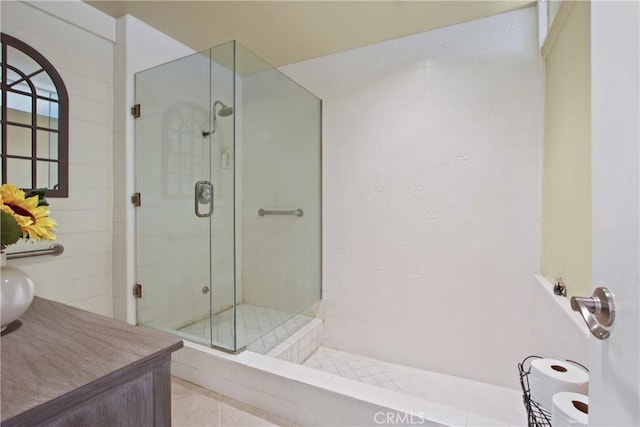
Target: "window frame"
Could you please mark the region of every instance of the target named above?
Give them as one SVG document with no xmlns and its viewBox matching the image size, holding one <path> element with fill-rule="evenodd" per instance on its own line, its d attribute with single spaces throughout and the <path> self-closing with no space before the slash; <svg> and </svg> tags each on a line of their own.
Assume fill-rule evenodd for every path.
<svg viewBox="0 0 640 427">
<path fill-rule="evenodd" d="M 37 185 L 37 160 L 53 162 L 50 158 L 37 158 L 37 140 L 38 130 L 58 133 L 58 158 L 56 162 L 58 166 L 58 188 L 52 189 L 47 189 L 45 195 L 49 197 L 58 198 L 68 197 L 69 190 L 68 179 L 69 109 L 69 101 L 67 89 L 60 75 L 53 65 L 45 57 L 32 47 L 20 40 L 5 33 L 0 33 L 2 49 L 1 54 L 1 63 L 2 80 L 1 84 L 2 100 L 2 141 L 2 152 L 1 156 L 2 166 L 2 183 L 7 183 L 7 158 L 19 158 L 31 161 L 31 185 Z M 16 92 L 31 97 L 32 109 L 31 113 L 32 117 L 31 125 L 10 123 L 25 128 L 31 129 L 32 147 L 31 157 L 10 155 L 7 150 L 8 146 L 7 136 L 8 124 L 8 108 L 7 104 L 8 92 L 13 92 L 7 82 L 9 68 L 20 75 L 23 82 L 30 86 L 32 93 L 28 94 L 21 92 Z M 47 74 L 55 86 L 58 97 L 58 127 L 57 131 L 37 126 L 37 99 L 48 100 L 43 96 L 38 94 L 30 78 L 43 72 Z M 7 47 L 11 47 L 20 51 L 32 59 L 40 66 L 41 70 L 27 75 L 7 62 Z"/>
</svg>

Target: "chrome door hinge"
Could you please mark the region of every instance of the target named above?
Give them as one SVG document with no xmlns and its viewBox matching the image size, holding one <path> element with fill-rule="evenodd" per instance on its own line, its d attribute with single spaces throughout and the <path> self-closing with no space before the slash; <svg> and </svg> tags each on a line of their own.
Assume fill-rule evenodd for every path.
<svg viewBox="0 0 640 427">
<path fill-rule="evenodd" d="M 131 115 L 135 118 L 139 118 L 141 114 L 141 109 L 140 104 L 135 104 L 131 109 Z"/>
<path fill-rule="evenodd" d="M 136 284 L 133 288 L 133 295 L 137 298 L 142 298 L 142 285 L 140 284 Z"/>
<path fill-rule="evenodd" d="M 131 196 L 131 202 L 134 206 L 138 207 L 141 206 L 141 193 L 137 192 Z"/>
</svg>

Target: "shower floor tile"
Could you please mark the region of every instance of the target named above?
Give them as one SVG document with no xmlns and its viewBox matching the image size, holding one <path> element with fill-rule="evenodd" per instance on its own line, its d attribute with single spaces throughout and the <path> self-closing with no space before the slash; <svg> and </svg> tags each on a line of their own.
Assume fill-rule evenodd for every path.
<svg viewBox="0 0 640 427">
<path fill-rule="evenodd" d="M 242 303 L 237 306 L 237 348 L 248 346 L 253 351 L 264 354 L 286 339 L 303 325 L 313 318 L 286 311 Z M 225 347 L 231 347 L 233 343 L 233 309 L 230 308 L 214 315 L 211 322 L 208 317 L 179 329 L 179 331 L 207 340 L 212 339 L 213 343 Z"/>
<path fill-rule="evenodd" d="M 452 376 L 389 363 L 366 357 L 325 347 L 320 347 L 302 365 L 354 380 L 431 401 L 459 408 L 481 415 L 504 421 L 512 425 L 527 425 L 527 420 L 520 391 Z"/>
</svg>

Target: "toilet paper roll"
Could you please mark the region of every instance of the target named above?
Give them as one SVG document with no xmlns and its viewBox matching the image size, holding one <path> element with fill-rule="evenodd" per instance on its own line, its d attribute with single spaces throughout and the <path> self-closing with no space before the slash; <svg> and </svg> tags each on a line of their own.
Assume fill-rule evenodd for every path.
<svg viewBox="0 0 640 427">
<path fill-rule="evenodd" d="M 588 426 L 588 397 L 582 394 L 569 392 L 561 392 L 555 394 L 552 399 L 551 424 L 554 427 L 567 427 Z"/>
<path fill-rule="evenodd" d="M 588 374 L 582 369 L 571 363 L 563 361 L 551 359 L 536 359 L 531 364 L 531 371 L 529 375 L 529 382 L 531 398 L 539 404 L 546 410 L 550 412 L 552 408 L 552 399 L 555 394 L 561 392 L 572 392 L 584 394 L 588 394 Z"/>
</svg>

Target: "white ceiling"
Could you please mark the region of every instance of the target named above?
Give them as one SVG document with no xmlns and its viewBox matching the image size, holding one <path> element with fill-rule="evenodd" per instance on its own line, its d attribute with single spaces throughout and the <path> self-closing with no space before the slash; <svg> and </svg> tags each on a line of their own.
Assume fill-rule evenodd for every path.
<svg viewBox="0 0 640 427">
<path fill-rule="evenodd" d="M 535 4 L 532 0 L 410 1 L 333 1 L 327 0 L 305 1 L 95 1 L 84 0 L 89 4 L 114 17 L 130 14 L 198 51 L 235 39 L 274 66 L 280 66 L 381 41 L 497 14 Z"/>
</svg>

